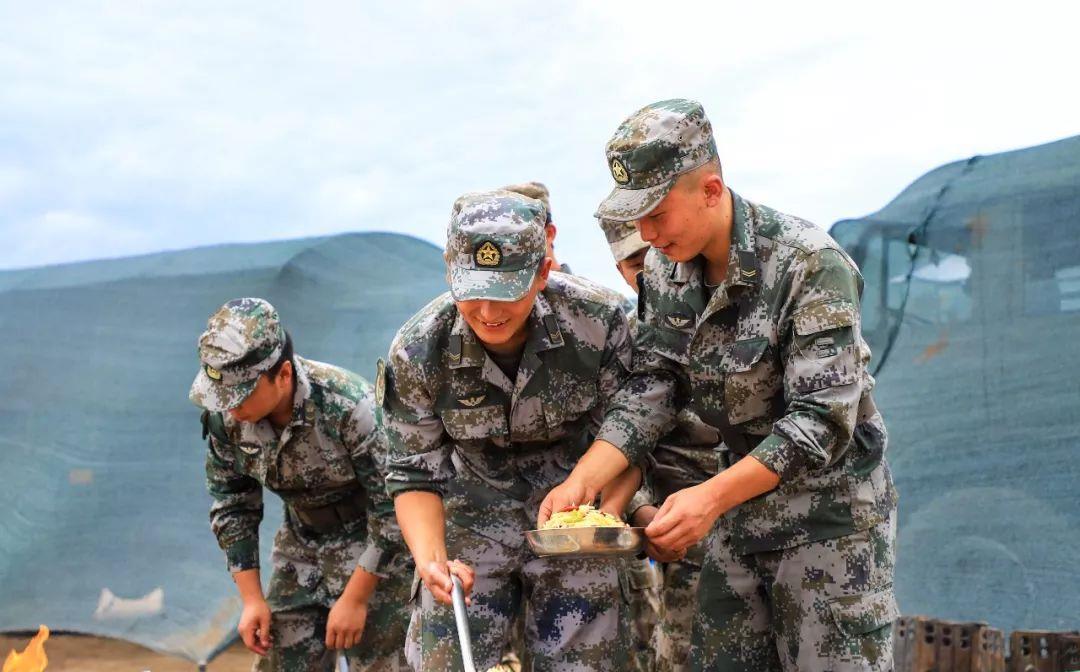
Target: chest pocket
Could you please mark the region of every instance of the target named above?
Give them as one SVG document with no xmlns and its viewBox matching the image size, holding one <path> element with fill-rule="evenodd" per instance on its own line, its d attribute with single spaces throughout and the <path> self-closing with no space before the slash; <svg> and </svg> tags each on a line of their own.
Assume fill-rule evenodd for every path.
<svg viewBox="0 0 1080 672">
<path fill-rule="evenodd" d="M 238 472 L 251 477 L 265 485 L 267 477 L 267 459 L 265 454 L 271 447 L 254 443 L 242 442 L 237 444 L 230 444 L 231 451 L 234 458 L 234 468 Z"/>
<path fill-rule="evenodd" d="M 767 336 L 762 336 L 732 342 L 723 353 L 720 368 L 724 375 L 724 403 L 730 424 L 735 425 L 769 414 L 773 399 L 782 388 L 782 377 Z"/>
<path fill-rule="evenodd" d="M 501 405 L 491 405 L 473 408 L 452 408 L 441 411 L 442 422 L 447 433 L 453 438 L 460 441 L 474 441 L 496 436 L 504 436 L 508 434 L 508 428 L 505 408 Z"/>
<path fill-rule="evenodd" d="M 855 326 L 857 322 L 857 307 L 846 301 L 830 301 L 808 306 L 792 316 L 794 334 L 789 356 L 795 372 L 793 386 L 796 392 L 806 394 L 830 387 L 850 384 L 857 381 L 861 371 L 859 346 L 855 339 Z"/>
<path fill-rule="evenodd" d="M 690 364 L 689 351 L 695 325 L 694 320 L 688 320 L 688 326 L 684 329 L 677 329 L 663 323 L 649 327 L 649 337 L 645 345 L 664 357 L 684 365 Z"/>
<path fill-rule="evenodd" d="M 576 421 L 593 409 L 598 404 L 598 389 L 595 380 L 589 380 L 575 377 L 570 379 L 564 380 L 554 386 L 543 403 L 543 410 L 546 424 L 550 432 L 556 431 L 566 423 Z"/>
</svg>

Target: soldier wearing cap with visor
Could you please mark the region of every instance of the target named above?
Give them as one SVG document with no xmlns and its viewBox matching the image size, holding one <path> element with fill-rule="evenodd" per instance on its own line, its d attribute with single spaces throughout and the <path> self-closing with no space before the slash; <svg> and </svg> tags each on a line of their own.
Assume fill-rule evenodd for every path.
<svg viewBox="0 0 1080 672">
<path fill-rule="evenodd" d="M 657 633 L 661 602 L 659 569 L 647 558 L 624 560 L 626 591 L 629 597 L 628 614 L 633 631 L 634 669 L 642 671 L 653 671 L 656 666 L 656 647 L 653 640 Z M 561 264 L 555 259 L 554 245 L 557 233 L 551 212 L 549 189 L 537 180 L 503 187 L 504 190 L 519 193 L 542 202 L 548 213 L 545 226 L 546 254 L 552 261 L 552 271 L 573 274 L 568 264 Z M 622 303 L 632 327 L 632 314 L 634 304 L 624 299 Z M 649 245 L 643 244 L 640 255 L 642 259 Z M 512 648 L 519 649 L 519 641 L 515 641 Z M 515 632 L 515 639 L 520 639 Z"/>
<path fill-rule="evenodd" d="M 678 411 L 673 429 L 661 439 L 648 457 L 647 482 L 634 497 L 628 508 L 630 524 L 640 527 L 650 525 L 663 501 L 675 492 L 707 481 L 722 468 L 720 461 L 721 439 L 716 429 L 706 424 L 687 406 Z M 647 544 L 648 554 L 662 566 L 659 618 L 651 643 L 656 657 L 655 669 L 659 672 L 688 671 L 693 619 L 697 612 L 696 595 L 706 546 L 700 542 L 683 551 L 659 547 L 652 543 Z M 629 287 L 638 293 L 638 275 L 644 271 L 645 256 L 651 246 L 642 239 L 634 223 L 600 219 L 600 224 L 619 272 Z M 637 335 L 639 324 L 635 311 L 628 319 L 632 335 Z"/>
<path fill-rule="evenodd" d="M 507 191 L 466 194 L 454 202 L 445 252 L 451 291 L 436 298 L 400 328 L 379 375 L 385 386 L 384 410 L 391 454 L 387 485 L 424 589 L 418 592 L 410 640 L 420 644 L 419 669 L 427 671 L 461 670 L 460 652 L 450 608 L 451 572 L 460 577 L 471 598 L 470 620 L 479 670 L 495 665 L 506 646 L 513 618 L 526 601 L 524 670 L 622 670 L 627 652 L 626 634 L 619 626 L 625 604 L 616 563 L 599 559 L 536 558 L 523 537 L 533 526 L 541 497 L 568 474 L 593 437 L 599 436 L 627 453 L 622 462 L 637 462 L 655 439 L 628 418 L 648 412 L 647 389 L 636 395 L 623 385 L 630 372 L 632 351 L 627 324 L 617 294 L 578 277 L 550 272 L 551 264 L 545 253 L 546 208 L 541 202 Z"/>
<path fill-rule="evenodd" d="M 870 354 L 860 330 L 859 301 L 863 281 L 853 261 L 823 229 L 737 195 L 724 182 L 710 124 L 700 104 L 678 98 L 652 104 L 626 118 L 607 145 L 607 164 L 617 185 L 596 214 L 605 219 L 635 222 L 643 239 L 651 245 L 639 290 L 639 318 L 634 377 L 665 378 L 668 392 L 652 412 L 670 419 L 685 405 L 719 432 L 726 448 L 726 469 L 707 481 L 668 496 L 646 531 L 653 545 L 678 551 L 699 542 L 719 520 L 708 544 L 699 586 L 691 662 L 696 670 L 891 670 L 891 623 L 897 614 L 893 589 L 896 496 L 885 455 L 887 436 L 871 395 L 874 382 L 867 370 Z M 570 478 L 546 497 L 541 513 L 591 495 L 626 467 L 620 452 L 598 440 L 578 463 Z"/>
<path fill-rule="evenodd" d="M 412 567 L 393 518 L 392 505 L 384 490 L 385 440 L 371 385 L 350 371 L 297 356 L 273 306 L 259 298 L 230 300 L 212 315 L 199 341 L 200 370 L 190 390 L 190 400 L 203 408 L 203 436 L 209 439 L 206 465 L 207 483 L 212 500 L 210 522 L 244 602 L 238 630 L 246 646 L 258 655 L 255 670 L 334 670 L 335 650 L 344 650 L 351 670 L 406 670 L 403 652 L 408 616 L 406 604 Z M 259 524 L 263 516 L 263 488 L 275 493 L 285 502 L 285 518 L 274 539 L 269 595 L 264 597 L 260 580 Z"/>
</svg>

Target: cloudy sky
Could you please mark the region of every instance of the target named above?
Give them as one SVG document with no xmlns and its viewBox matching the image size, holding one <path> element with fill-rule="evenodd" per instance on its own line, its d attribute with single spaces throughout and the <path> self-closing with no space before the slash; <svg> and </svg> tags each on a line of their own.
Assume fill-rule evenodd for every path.
<svg viewBox="0 0 1080 672">
<path fill-rule="evenodd" d="M 1080 133 L 1080 90 L 1078 86 L 1080 4 L 1063 2 L 953 3 L 838 3 L 487 2 L 159 2 L 35 3 L 0 1 L 0 268 L 14 268 L 236 241 L 255 241 L 365 230 L 405 232 L 441 244 L 451 203 L 459 193 L 535 178 L 551 187 L 560 261 L 613 286 L 619 283 L 591 214 L 611 185 L 602 147 L 622 117 L 651 101 L 673 96 L 701 99 L 714 124 L 728 182 L 744 195 L 827 226 L 837 219 L 874 212 L 920 174 L 945 161 L 1031 145 Z"/>
</svg>

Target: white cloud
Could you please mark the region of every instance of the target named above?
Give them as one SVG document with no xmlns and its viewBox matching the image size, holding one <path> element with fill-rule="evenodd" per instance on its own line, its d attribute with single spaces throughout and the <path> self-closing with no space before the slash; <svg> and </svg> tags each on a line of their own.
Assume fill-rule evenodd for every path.
<svg viewBox="0 0 1080 672">
<path fill-rule="evenodd" d="M 603 144 L 620 120 L 638 106 L 663 97 L 690 96 L 703 100 L 717 130 L 726 174 L 737 191 L 824 224 L 876 210 L 919 174 L 943 162 L 1079 133 L 1080 91 L 1069 85 L 1080 50 L 1070 33 L 1080 9 L 1042 0 L 1016 5 L 912 2 L 894 8 L 864 3 L 682 3 L 658 9 L 655 2 L 585 3 L 555 0 L 539 11 L 534 3 L 184 3 L 151 2 L 104 6 L 2 4 L 0 23 L 8 28 L 0 59 L 0 166 L 16 166 L 14 173 L 0 173 L 0 238 L 22 239 L 25 225 L 53 212 L 81 213 L 106 231 L 76 247 L 62 241 L 8 244 L 24 263 L 51 263 L 72 256 L 115 256 L 142 245 L 149 249 L 363 229 L 396 230 L 442 243 L 449 206 L 460 192 L 536 178 L 551 186 L 562 257 L 578 270 L 616 287 L 619 283 L 591 214 L 611 184 L 602 159 Z"/>
</svg>

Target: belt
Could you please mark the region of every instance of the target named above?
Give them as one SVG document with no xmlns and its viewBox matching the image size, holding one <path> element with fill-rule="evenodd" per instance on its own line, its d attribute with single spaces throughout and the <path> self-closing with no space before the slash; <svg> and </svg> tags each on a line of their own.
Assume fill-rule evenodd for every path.
<svg viewBox="0 0 1080 672">
<path fill-rule="evenodd" d="M 293 515 L 300 524 L 314 532 L 322 534 L 339 531 L 346 525 L 355 521 L 366 517 L 368 499 L 366 491 L 361 488 L 353 491 L 336 501 L 322 506 L 300 508 L 290 504 L 289 508 Z"/>
</svg>

